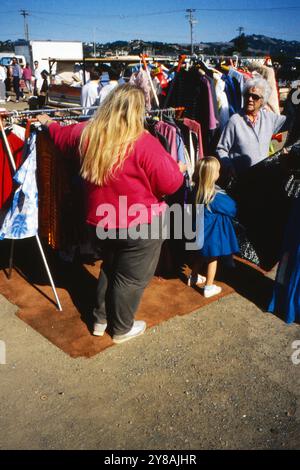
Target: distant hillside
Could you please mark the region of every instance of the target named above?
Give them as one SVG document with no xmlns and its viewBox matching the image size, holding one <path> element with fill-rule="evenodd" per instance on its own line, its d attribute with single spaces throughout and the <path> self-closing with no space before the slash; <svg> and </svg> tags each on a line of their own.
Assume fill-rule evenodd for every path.
<svg viewBox="0 0 300 470">
<path fill-rule="evenodd" d="M 246 47 L 243 53 L 247 55 L 256 55 L 287 56 L 291 57 L 300 56 L 300 41 L 288 41 L 269 37 L 262 35 L 245 35 L 244 39 Z M 198 46 L 203 49 L 203 52 L 221 54 L 219 53 L 240 52 L 236 47 L 239 38 L 233 38 L 231 41 L 227 42 L 203 43 Z"/>
<path fill-rule="evenodd" d="M 207 42 L 194 45 L 194 53 L 204 53 L 217 55 L 222 54 L 230 55 L 237 52 L 241 55 L 246 55 L 257 56 L 266 55 L 286 57 L 300 57 L 300 41 L 288 41 L 280 39 L 272 38 L 262 35 L 246 35 L 241 37 L 237 37 L 228 42 Z M 130 41 L 118 40 L 112 42 L 103 44 L 99 43 L 96 44 L 97 55 L 112 54 L 132 54 L 147 53 L 150 55 L 168 55 L 177 56 L 180 54 L 190 54 L 190 47 L 189 43 L 184 44 L 150 41 L 144 41 L 140 39 L 134 39 Z M 10 40 L 0 41 L 0 51 L 9 51 L 13 50 L 14 42 Z M 94 48 L 94 43 L 84 43 L 84 51 L 85 55 L 89 55 L 93 54 Z"/>
<path fill-rule="evenodd" d="M 194 44 L 194 53 L 205 53 L 218 55 L 221 54 L 228 54 L 237 53 L 245 55 L 257 56 L 266 55 L 289 57 L 300 56 L 300 42 L 296 41 L 287 41 L 268 37 L 261 35 L 248 35 L 241 38 L 237 37 L 228 42 L 211 42 Z M 108 53 L 115 54 L 132 54 L 147 53 L 150 55 L 157 55 L 161 54 L 178 56 L 178 54 L 190 54 L 190 44 L 167 43 L 152 41 L 144 41 L 140 39 L 135 39 L 127 42 L 120 40 L 104 44 L 97 44 L 97 52 L 100 54 Z M 85 44 L 85 51 L 92 54 L 93 48 L 93 44 Z"/>
<path fill-rule="evenodd" d="M 248 45 L 248 50 L 257 52 L 260 51 L 267 54 L 272 55 L 279 55 L 283 53 L 293 57 L 299 55 L 300 55 L 300 41 L 288 41 L 269 37 L 261 35 L 251 35 L 246 37 Z"/>
</svg>

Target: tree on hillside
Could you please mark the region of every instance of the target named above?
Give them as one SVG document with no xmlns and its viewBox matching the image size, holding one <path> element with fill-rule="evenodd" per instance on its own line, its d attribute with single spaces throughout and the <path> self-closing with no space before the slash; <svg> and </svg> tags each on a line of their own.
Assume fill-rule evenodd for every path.
<svg viewBox="0 0 300 470">
<path fill-rule="evenodd" d="M 235 50 L 240 53 L 245 53 L 247 50 L 248 46 L 248 42 L 246 37 L 244 33 L 243 32 L 240 36 L 236 37 L 233 41 Z"/>
</svg>

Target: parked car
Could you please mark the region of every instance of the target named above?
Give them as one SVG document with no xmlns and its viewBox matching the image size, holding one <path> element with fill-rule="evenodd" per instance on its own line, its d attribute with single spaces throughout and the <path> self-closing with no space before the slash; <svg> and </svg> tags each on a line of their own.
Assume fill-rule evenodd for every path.
<svg viewBox="0 0 300 470">
<path fill-rule="evenodd" d="M 0 64 L 7 67 L 11 65 L 13 57 L 16 57 L 18 61 L 19 65 L 20 65 L 23 67 L 25 67 L 26 63 L 25 57 L 22 55 L 18 55 L 10 54 L 12 55 L 2 56 L 0 59 Z"/>
</svg>

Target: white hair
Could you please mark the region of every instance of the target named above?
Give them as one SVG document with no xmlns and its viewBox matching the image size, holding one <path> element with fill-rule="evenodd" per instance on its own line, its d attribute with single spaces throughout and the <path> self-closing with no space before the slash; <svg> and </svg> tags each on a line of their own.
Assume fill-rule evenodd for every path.
<svg viewBox="0 0 300 470">
<path fill-rule="evenodd" d="M 271 88 L 268 82 L 264 78 L 260 77 L 256 77 L 248 80 L 246 82 L 243 90 L 243 94 L 246 95 L 249 91 L 250 88 L 257 88 L 261 90 L 263 95 L 264 103 L 265 104 L 268 102 L 271 95 Z"/>
</svg>

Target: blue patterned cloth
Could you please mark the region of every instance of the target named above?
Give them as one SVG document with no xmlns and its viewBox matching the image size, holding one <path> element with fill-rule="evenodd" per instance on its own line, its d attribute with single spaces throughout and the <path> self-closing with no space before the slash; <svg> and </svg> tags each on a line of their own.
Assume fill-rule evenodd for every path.
<svg viewBox="0 0 300 470">
<path fill-rule="evenodd" d="M 38 230 L 38 194 L 36 178 L 36 133 L 32 133 L 25 145 L 25 151 L 26 159 L 14 176 L 14 181 L 20 185 L 15 192 L 11 207 L 6 215 L 2 226 L 0 230 L 0 240 L 4 239 L 22 239 L 32 237 L 36 235 Z"/>
</svg>

